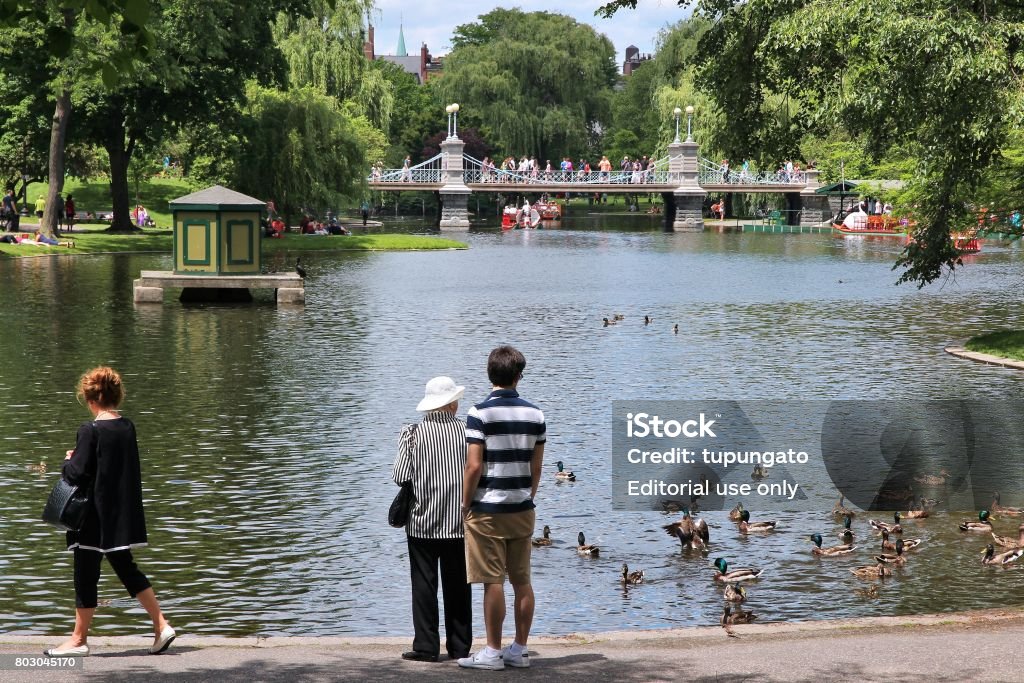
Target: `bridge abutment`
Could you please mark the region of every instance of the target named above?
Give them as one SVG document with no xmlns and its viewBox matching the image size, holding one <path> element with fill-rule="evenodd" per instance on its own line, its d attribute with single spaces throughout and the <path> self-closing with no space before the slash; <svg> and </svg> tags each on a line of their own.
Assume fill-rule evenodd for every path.
<svg viewBox="0 0 1024 683">
<path fill-rule="evenodd" d="M 677 189 L 673 192 L 674 204 L 671 221 L 672 230 L 679 232 L 699 232 L 704 230 L 703 205 L 707 193 L 699 184 L 699 145 L 691 140 L 684 142 L 673 142 L 668 146 L 669 162 L 669 180 L 679 183 Z M 666 204 L 666 225 L 670 224 L 669 211 Z"/>
<path fill-rule="evenodd" d="M 463 141 L 454 135 L 441 142 L 442 162 L 442 185 L 439 191 L 441 206 L 441 217 L 438 225 L 442 231 L 464 231 L 469 229 L 468 199 L 471 191 L 464 181 L 463 153 L 464 147 Z"/>
<path fill-rule="evenodd" d="M 832 214 L 828 196 L 817 194 L 817 190 L 821 187 L 819 179 L 819 171 L 815 169 L 806 169 L 806 186 L 801 192 L 799 197 L 800 203 L 800 225 L 805 226 L 817 225 L 831 218 Z"/>
</svg>

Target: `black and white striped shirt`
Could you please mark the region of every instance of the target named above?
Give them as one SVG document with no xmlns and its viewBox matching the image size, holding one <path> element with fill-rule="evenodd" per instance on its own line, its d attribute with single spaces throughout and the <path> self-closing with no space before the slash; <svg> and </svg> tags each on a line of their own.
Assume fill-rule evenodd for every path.
<svg viewBox="0 0 1024 683">
<path fill-rule="evenodd" d="M 406 528 L 407 535 L 417 538 L 440 539 L 462 538 L 464 534 L 461 501 L 463 479 L 466 457 L 465 423 L 453 414 L 445 412 L 432 412 L 425 414 L 419 426 L 406 425 L 400 434 L 398 453 L 391 476 L 396 484 L 412 480 L 415 499 Z"/>
</svg>

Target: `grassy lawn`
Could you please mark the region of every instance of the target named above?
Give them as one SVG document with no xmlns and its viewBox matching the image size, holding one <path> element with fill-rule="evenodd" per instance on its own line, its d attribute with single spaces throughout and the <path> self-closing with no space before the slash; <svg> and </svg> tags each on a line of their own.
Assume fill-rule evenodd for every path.
<svg viewBox="0 0 1024 683">
<path fill-rule="evenodd" d="M 139 199 L 158 227 L 169 228 L 171 224 L 171 214 L 168 207 L 169 201 L 191 193 L 194 188 L 184 180 L 154 178 L 139 184 Z M 65 182 L 63 198 L 70 192 L 73 196 L 77 211 L 82 213 L 108 211 L 113 208 L 108 183 L 100 180 L 86 181 L 75 179 L 69 179 Z M 48 188 L 47 183 L 32 183 L 28 189 L 28 208 L 32 210 L 37 197 L 41 195 L 45 198 Z M 135 184 L 129 181 L 130 201 L 130 208 L 134 206 L 135 196 Z M 35 223 L 34 213 L 30 218 L 21 220 Z"/>
<path fill-rule="evenodd" d="M 77 228 L 71 233 L 66 233 L 59 238 L 62 246 L 39 246 L 31 244 L 12 244 L 0 243 L 0 258 L 46 255 L 124 252 L 159 252 L 170 253 L 172 249 L 172 233 L 166 230 L 152 230 L 130 234 L 108 234 L 99 226 L 89 226 L 85 230 Z M 338 236 L 316 236 L 289 234 L 280 239 L 266 239 L 262 241 L 262 249 L 264 254 L 298 251 L 333 251 L 352 250 L 367 251 L 461 249 L 468 248 L 465 243 L 433 236 L 398 234 L 385 234 Z M 71 240 L 73 247 L 64 246 Z"/>
<path fill-rule="evenodd" d="M 1015 360 L 1024 360 L 1024 330 L 1004 330 L 974 337 L 967 341 L 965 346 L 967 350 Z"/>
</svg>

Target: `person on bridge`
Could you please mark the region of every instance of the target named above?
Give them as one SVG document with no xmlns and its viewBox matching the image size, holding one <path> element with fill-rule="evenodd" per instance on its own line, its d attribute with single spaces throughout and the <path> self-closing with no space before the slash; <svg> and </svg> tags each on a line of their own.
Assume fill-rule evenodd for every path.
<svg viewBox="0 0 1024 683">
<path fill-rule="evenodd" d="M 599 163 L 599 168 L 601 175 L 601 182 L 608 182 L 610 179 L 610 174 L 612 166 L 607 156 L 602 156 L 602 157 Z"/>
<path fill-rule="evenodd" d="M 403 161 L 402 174 L 401 178 L 403 182 L 412 182 L 411 163 L 411 157 L 407 155 Z"/>
</svg>

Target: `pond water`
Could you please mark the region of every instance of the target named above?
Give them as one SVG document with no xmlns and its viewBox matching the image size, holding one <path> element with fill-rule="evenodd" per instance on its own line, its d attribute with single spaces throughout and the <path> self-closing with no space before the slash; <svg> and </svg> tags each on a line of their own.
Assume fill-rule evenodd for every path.
<svg viewBox="0 0 1024 683">
<path fill-rule="evenodd" d="M 471 250 L 436 253 L 316 253 L 303 258 L 308 271 L 305 309 L 278 309 L 265 298 L 251 306 L 183 306 L 169 296 L 164 306 L 133 307 L 130 281 L 143 269 L 169 269 L 169 258 L 151 254 L 0 261 L 0 322 L 5 350 L 0 381 L 0 632 L 56 634 L 70 630 L 73 612 L 72 565 L 61 535 L 37 520 L 43 502 L 85 411 L 76 403 L 72 388 L 83 369 L 106 362 L 124 372 L 129 395 L 124 410 L 139 426 L 151 547 L 136 552 L 175 625 L 184 632 L 231 635 L 411 635 L 405 534 L 386 525 L 397 432 L 412 419 L 426 379 L 446 373 L 468 387 L 460 414 L 487 394 L 486 355 L 495 344 L 511 343 L 525 352 L 529 365 L 520 392 L 544 408 L 549 425 L 548 468 L 538 499 L 538 525 L 550 524 L 556 544 L 534 552 L 537 633 L 716 624 L 723 605 L 708 565 L 715 556 L 768 569 L 746 603 L 767 621 L 958 610 L 1019 603 L 1024 595 L 1024 572 L 979 566 L 983 538 L 957 532 L 958 511 L 907 524 L 926 544 L 874 599 L 860 597 L 849 567 L 868 563 L 876 547 L 862 514 L 855 523 L 866 546 L 850 559 L 816 560 L 806 536 L 819 530 L 829 543 L 838 530 L 828 505 L 813 513 L 778 513 L 779 531 L 767 538 L 743 538 L 722 512 L 710 512 L 712 555 L 686 554 L 660 527 L 675 518 L 656 512 L 616 512 L 611 509 L 611 400 L 616 399 L 892 399 L 1018 396 L 1021 374 L 952 358 L 942 347 L 993 327 L 1020 326 L 1020 243 L 988 243 L 954 279 L 922 289 L 896 285 L 891 265 L 901 246 L 894 240 L 803 235 L 665 234 L 655 221 L 605 218 L 577 229 L 506 233 L 482 229 L 468 234 Z M 147 621 L 105 566 L 96 632 L 122 633 Z M 647 583 L 625 593 L 617 580 L 622 561 L 646 571 Z M 580 529 L 603 550 L 598 559 L 577 557 L 574 538 Z M 560 459 L 576 470 L 576 483 L 555 485 L 551 464 Z M 1017 520 L 997 520 L 996 531 L 1013 536 Z M 1021 491 L 1003 491 L 1003 504 L 1022 505 Z M 615 328 L 601 328 L 602 316 L 625 315 Z M 292 261 L 282 256 L 270 268 L 285 270 Z M 29 468 L 43 460 L 46 474 Z"/>
</svg>

